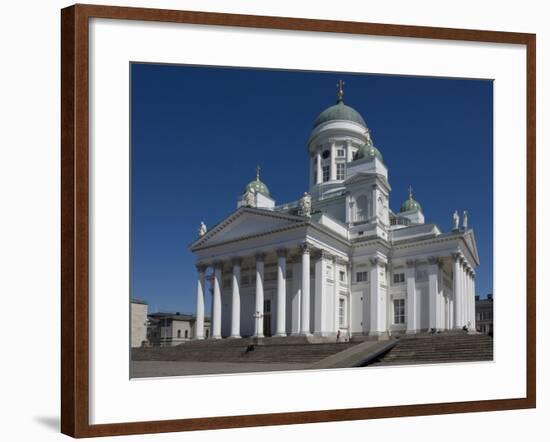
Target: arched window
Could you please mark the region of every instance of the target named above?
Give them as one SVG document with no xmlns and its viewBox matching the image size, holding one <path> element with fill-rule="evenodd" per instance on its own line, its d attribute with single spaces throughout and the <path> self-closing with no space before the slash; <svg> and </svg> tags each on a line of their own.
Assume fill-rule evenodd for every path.
<svg viewBox="0 0 550 442">
<path fill-rule="evenodd" d="M 367 219 L 368 217 L 368 200 L 366 196 L 367 195 L 360 195 L 356 200 L 356 221 L 363 221 Z"/>
<path fill-rule="evenodd" d="M 206 334 L 205 335 L 207 339 L 209 336 L 209 329 L 206 329 Z"/>
<path fill-rule="evenodd" d="M 378 197 L 378 217 L 383 219 L 384 211 L 384 206 L 383 201 L 381 197 Z"/>
<path fill-rule="evenodd" d="M 181 338 L 181 330 L 177 330 L 177 338 Z"/>
<path fill-rule="evenodd" d="M 187 340 L 188 336 L 188 330 L 185 330 L 185 337 Z"/>
</svg>

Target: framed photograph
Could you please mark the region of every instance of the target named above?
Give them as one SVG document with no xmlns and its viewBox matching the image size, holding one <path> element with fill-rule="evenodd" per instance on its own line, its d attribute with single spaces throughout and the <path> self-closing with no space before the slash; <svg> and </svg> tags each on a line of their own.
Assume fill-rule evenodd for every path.
<svg viewBox="0 0 550 442">
<path fill-rule="evenodd" d="M 62 433 L 85 437 L 531 408 L 536 407 L 535 174 L 535 34 L 102 6 L 75 5 L 62 10 L 62 154 L 61 158 L 62 242 Z"/>
</svg>

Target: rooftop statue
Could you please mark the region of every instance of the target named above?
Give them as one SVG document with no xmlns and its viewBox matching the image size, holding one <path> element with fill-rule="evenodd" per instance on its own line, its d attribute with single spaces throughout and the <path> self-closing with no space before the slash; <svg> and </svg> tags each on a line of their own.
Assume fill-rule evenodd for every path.
<svg viewBox="0 0 550 442">
<path fill-rule="evenodd" d="M 454 230 L 458 230 L 459 229 L 460 219 L 458 212 L 456 209 L 453 215 L 453 222 L 454 224 L 453 228 Z"/>
<path fill-rule="evenodd" d="M 200 237 L 204 236 L 207 231 L 207 228 L 204 222 L 202 220 L 201 222 L 198 231 Z"/>
<path fill-rule="evenodd" d="M 300 199 L 299 204 L 299 209 L 300 215 L 309 217 L 311 216 L 312 204 L 312 199 L 308 192 L 304 192 L 304 196 Z"/>
</svg>

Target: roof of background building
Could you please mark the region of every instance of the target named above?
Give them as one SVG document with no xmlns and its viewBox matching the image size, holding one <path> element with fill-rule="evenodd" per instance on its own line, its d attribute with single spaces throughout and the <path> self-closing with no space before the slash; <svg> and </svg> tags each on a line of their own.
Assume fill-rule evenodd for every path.
<svg viewBox="0 0 550 442">
<path fill-rule="evenodd" d="M 141 304 L 148 305 L 148 303 L 147 301 L 135 298 L 131 298 L 131 303 L 136 304 Z"/>
<path fill-rule="evenodd" d="M 187 313 L 171 312 L 155 312 L 157 313 L 152 313 L 147 316 L 155 319 L 170 319 L 182 321 L 195 321 L 197 315 Z M 210 316 L 205 316 L 205 321 L 210 320 Z"/>
</svg>

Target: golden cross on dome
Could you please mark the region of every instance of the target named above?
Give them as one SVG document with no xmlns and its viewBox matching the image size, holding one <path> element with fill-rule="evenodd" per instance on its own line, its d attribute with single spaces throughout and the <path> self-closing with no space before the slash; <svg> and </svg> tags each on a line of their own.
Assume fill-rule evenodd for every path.
<svg viewBox="0 0 550 442">
<path fill-rule="evenodd" d="M 343 88 L 345 83 L 341 80 L 339 80 L 337 84 L 338 91 L 337 92 L 338 101 L 343 101 L 344 92 Z"/>
<path fill-rule="evenodd" d="M 408 189 L 409 193 L 409 199 L 413 199 L 412 198 L 413 189 L 411 185 L 410 184 Z"/>
<path fill-rule="evenodd" d="M 260 165 L 257 165 L 256 168 L 256 180 L 259 181 L 260 173 L 261 168 Z"/>
</svg>

